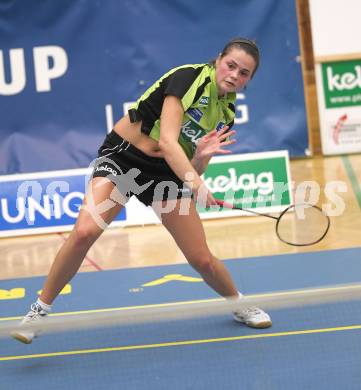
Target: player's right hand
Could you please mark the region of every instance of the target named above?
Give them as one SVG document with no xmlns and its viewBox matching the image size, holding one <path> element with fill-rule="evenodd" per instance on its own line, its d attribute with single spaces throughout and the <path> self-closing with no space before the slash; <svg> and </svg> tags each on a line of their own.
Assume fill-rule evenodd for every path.
<svg viewBox="0 0 361 390">
<path fill-rule="evenodd" d="M 197 189 L 193 190 L 194 196 L 194 198 L 198 206 L 205 208 L 208 207 L 216 206 L 218 205 L 216 200 L 213 196 L 211 192 L 204 183 Z"/>
</svg>

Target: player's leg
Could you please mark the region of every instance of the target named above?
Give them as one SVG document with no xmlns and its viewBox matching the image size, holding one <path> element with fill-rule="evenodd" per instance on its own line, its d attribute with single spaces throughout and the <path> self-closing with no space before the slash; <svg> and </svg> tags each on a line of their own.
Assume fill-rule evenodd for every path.
<svg viewBox="0 0 361 390">
<path fill-rule="evenodd" d="M 41 322 L 51 310 L 51 305 L 53 301 L 64 287 L 72 278 L 78 270 L 86 254 L 91 246 L 103 232 L 105 227 L 113 220 L 122 208 L 121 199 L 122 199 L 115 186 L 111 181 L 103 177 L 97 177 L 90 181 L 87 194 L 84 201 L 74 228 L 67 239 L 58 252 L 52 265 L 41 294 L 37 302 L 33 303 L 29 311 L 20 324 L 19 329 L 14 330 L 12 336 L 16 339 L 24 343 L 31 343 L 33 339 L 37 334 L 38 330 L 22 330 L 21 326 L 28 324 L 37 324 L 41 330 Z"/>
<path fill-rule="evenodd" d="M 238 291 L 234 284 L 230 274 L 222 262 L 215 257 L 211 252 L 207 244 L 204 230 L 199 216 L 195 208 L 193 200 L 170 200 L 169 202 L 174 204 L 169 212 L 160 212 L 167 209 L 164 202 L 161 210 L 157 204 L 153 204 L 153 208 L 161 219 L 163 224 L 172 236 L 189 263 L 196 271 L 200 273 L 206 283 L 222 296 L 227 297 L 238 296 Z M 180 211 L 181 206 L 181 202 L 189 202 L 189 208 L 183 216 Z"/>
<path fill-rule="evenodd" d="M 160 218 L 163 224 L 170 233 L 192 267 L 200 273 L 205 282 L 219 294 L 224 297 L 241 297 L 234 283 L 230 274 L 223 263 L 212 254 L 207 244 L 204 229 L 193 201 L 189 201 L 189 207 L 184 208 L 181 205 L 182 200 L 170 200 L 174 203 L 174 207 L 170 207 L 171 211 L 162 213 L 161 211 L 167 209 L 165 201 L 160 208 L 158 203 L 152 206 Z M 249 326 L 259 328 L 265 328 L 271 326 L 271 320 L 267 313 L 258 308 L 250 308 L 233 313 L 236 321 L 244 323 Z M 186 208 L 187 212 L 183 213 Z"/>
<path fill-rule="evenodd" d="M 63 288 L 72 278 L 78 270 L 86 254 L 92 245 L 100 236 L 108 224 L 110 224 L 120 211 L 123 206 L 110 198 L 114 198 L 114 191 L 117 191 L 114 184 L 106 178 L 100 177 L 96 177 L 89 183 L 88 190 L 75 225 L 68 238 L 58 252 L 52 265 L 40 297 L 41 301 L 50 305 Z"/>
</svg>

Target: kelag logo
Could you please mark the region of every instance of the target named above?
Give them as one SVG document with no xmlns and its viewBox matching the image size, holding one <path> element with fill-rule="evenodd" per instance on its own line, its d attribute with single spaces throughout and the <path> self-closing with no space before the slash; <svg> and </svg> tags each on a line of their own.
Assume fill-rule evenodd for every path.
<svg viewBox="0 0 361 390">
<path fill-rule="evenodd" d="M 78 215 L 84 196 L 89 170 L 85 169 L 80 170 L 51 172 L 43 173 L 5 176 L 0 179 L 0 236 L 41 233 L 70 230 L 74 224 Z M 125 210 L 123 210 L 117 218 L 117 220 L 125 220 Z"/>
<path fill-rule="evenodd" d="M 192 157 L 192 155 L 196 148 L 196 144 L 198 140 L 206 134 L 205 130 L 199 125 L 195 122 L 191 120 L 186 120 L 181 127 L 181 133 L 179 139 L 179 141 L 183 147 L 188 157 Z"/>
<path fill-rule="evenodd" d="M 181 130 L 181 136 L 186 140 L 191 142 L 195 145 L 198 139 L 202 137 L 206 134 L 205 130 L 197 124 L 190 120 L 188 120 L 182 125 Z"/>
<path fill-rule="evenodd" d="M 230 156 L 214 158 L 206 171 L 204 175 L 204 180 L 207 186 L 216 198 L 229 200 L 230 202 L 241 206 L 245 208 L 252 208 L 274 206 L 282 206 L 289 205 L 291 197 L 290 193 L 288 171 L 288 159 L 284 156 L 280 156 L 280 152 L 275 152 L 275 157 L 268 157 L 266 152 L 264 158 L 253 158 L 254 154 L 237 156 Z"/>
<path fill-rule="evenodd" d="M 327 108 L 331 108 L 361 105 L 361 60 L 354 60 L 350 61 L 342 61 L 322 64 L 322 75 L 325 94 L 325 103 Z"/>
</svg>

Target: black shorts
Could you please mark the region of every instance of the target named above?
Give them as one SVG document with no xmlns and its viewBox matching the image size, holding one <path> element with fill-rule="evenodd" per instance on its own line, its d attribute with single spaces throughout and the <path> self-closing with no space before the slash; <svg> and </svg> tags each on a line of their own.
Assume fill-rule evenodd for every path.
<svg viewBox="0 0 361 390">
<path fill-rule="evenodd" d="M 189 198 L 193 195 L 191 189 L 184 184 L 175 174 L 163 158 L 152 157 L 148 156 L 120 136 L 114 130 L 106 136 L 103 144 L 98 151 L 98 158 L 95 160 L 93 172 L 91 178 L 98 177 L 105 177 L 113 182 L 126 201 L 134 194 L 141 202 L 147 206 L 151 205 L 155 201 L 169 200 L 185 198 Z"/>
</svg>

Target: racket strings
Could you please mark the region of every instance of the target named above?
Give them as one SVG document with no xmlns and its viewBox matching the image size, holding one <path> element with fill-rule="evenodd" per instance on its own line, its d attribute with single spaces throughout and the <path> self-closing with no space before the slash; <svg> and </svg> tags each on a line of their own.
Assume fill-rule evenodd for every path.
<svg viewBox="0 0 361 390">
<path fill-rule="evenodd" d="M 321 209 L 316 206 L 304 204 L 293 205 L 288 208 L 287 211 L 281 214 L 276 225 L 276 231 L 279 238 L 285 243 L 297 246 L 303 246 L 315 244 L 321 241 L 327 233 L 330 226 L 330 222 L 329 218 Z"/>
<path fill-rule="evenodd" d="M 217 204 L 223 207 L 235 210 L 240 210 L 252 214 L 262 216 L 276 220 L 276 234 L 280 240 L 287 244 L 295 246 L 304 246 L 313 245 L 321 241 L 326 235 L 330 227 L 330 219 L 318 206 L 307 204 L 297 204 L 287 207 L 278 217 L 267 213 L 262 213 L 258 211 L 244 208 L 221 200 L 217 200 Z"/>
</svg>

